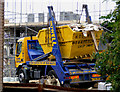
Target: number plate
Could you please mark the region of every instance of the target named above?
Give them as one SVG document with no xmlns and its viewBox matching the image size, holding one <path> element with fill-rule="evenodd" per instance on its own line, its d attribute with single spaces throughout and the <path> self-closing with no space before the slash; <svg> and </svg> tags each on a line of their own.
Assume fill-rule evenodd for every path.
<svg viewBox="0 0 120 92">
<path fill-rule="evenodd" d="M 100 80 L 100 78 L 92 78 L 91 77 L 92 81 Z"/>
</svg>

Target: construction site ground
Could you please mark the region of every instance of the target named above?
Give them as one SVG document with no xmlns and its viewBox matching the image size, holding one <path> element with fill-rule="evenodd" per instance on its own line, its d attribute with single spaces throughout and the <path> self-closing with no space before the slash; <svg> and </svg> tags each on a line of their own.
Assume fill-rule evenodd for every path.
<svg viewBox="0 0 120 92">
<path fill-rule="evenodd" d="M 25 92 L 81 92 L 79 91 L 84 92 L 108 92 L 110 91 L 103 90 L 99 90 L 96 88 L 92 88 L 92 87 L 88 89 L 89 88 L 81 88 L 80 86 L 76 86 L 76 84 L 73 88 L 73 85 L 71 88 L 67 88 L 63 87 L 50 85 L 40 84 L 31 83 L 27 84 L 15 83 L 3 83 L 3 92 L 22 92 L 20 91 Z"/>
<path fill-rule="evenodd" d="M 29 84 L 27 84 L 19 83 L 19 81 L 9 82 L 4 82 L 3 85 L 3 92 L 10 92 L 8 91 L 15 92 L 22 92 L 20 91 L 25 92 L 42 92 L 40 91 L 44 92 L 48 91 L 49 92 L 59 92 L 57 91 L 64 92 L 69 92 L 67 91 L 72 92 L 74 91 L 75 92 L 81 91 L 84 92 L 109 92 L 106 90 L 98 90 L 98 87 L 97 82 L 93 87 L 93 83 L 84 83 L 71 85 L 71 86 L 70 88 L 60 87 L 61 86 L 46 85 L 43 83 L 42 85 L 41 80 L 31 80 Z"/>
</svg>

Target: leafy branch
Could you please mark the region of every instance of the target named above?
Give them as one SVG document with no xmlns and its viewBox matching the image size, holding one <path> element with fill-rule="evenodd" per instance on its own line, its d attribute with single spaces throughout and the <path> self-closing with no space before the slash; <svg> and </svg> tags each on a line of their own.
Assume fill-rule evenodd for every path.
<svg viewBox="0 0 120 92">
<path fill-rule="evenodd" d="M 99 19 L 104 19 L 104 23 L 103 21 L 102 25 L 111 30 L 113 31 L 106 31 L 105 30 L 104 35 L 105 36 L 101 37 L 102 42 L 105 44 L 107 44 L 107 48 L 105 51 L 100 54 L 96 54 L 96 66 L 98 69 L 98 73 L 102 75 L 102 76 L 106 76 L 106 75 L 108 76 L 107 81 L 108 82 L 112 83 L 113 90 L 116 92 L 120 92 L 120 1 L 118 1 L 120 0 L 116 1 L 116 9 L 112 12 L 106 16 L 103 16 Z M 107 38 L 108 42 L 108 44 L 106 41 Z"/>
</svg>

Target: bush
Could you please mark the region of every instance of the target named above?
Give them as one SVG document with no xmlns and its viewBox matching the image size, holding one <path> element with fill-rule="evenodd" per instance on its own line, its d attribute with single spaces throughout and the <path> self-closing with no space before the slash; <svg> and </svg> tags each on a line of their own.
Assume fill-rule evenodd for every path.
<svg viewBox="0 0 120 92">
<path fill-rule="evenodd" d="M 120 92 L 120 1 L 118 1 L 120 0 L 116 1 L 116 9 L 112 12 L 106 16 L 103 16 L 100 18 L 106 20 L 101 24 L 107 26 L 105 27 L 109 29 L 112 31 L 106 31 L 104 32 L 104 36 L 100 38 L 104 41 L 102 42 L 107 44 L 107 49 L 102 53 L 100 54 L 96 54 L 96 66 L 98 69 L 98 73 L 102 75 L 102 76 L 106 76 L 107 75 L 108 77 L 107 82 L 113 83 L 112 84 L 113 90 L 116 92 Z M 108 39 L 109 41 L 109 43 L 106 43 L 106 40 L 104 39 Z"/>
</svg>

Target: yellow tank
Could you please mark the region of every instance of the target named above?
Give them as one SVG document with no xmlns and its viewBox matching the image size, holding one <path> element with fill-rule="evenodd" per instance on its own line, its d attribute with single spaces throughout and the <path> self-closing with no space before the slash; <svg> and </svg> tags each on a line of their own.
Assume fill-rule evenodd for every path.
<svg viewBox="0 0 120 92">
<path fill-rule="evenodd" d="M 82 25 L 76 27 L 76 26 L 65 25 L 63 26 L 56 27 L 57 35 L 60 48 L 60 51 L 63 59 L 69 59 L 78 58 L 82 58 L 90 56 L 93 52 L 95 52 L 94 42 L 91 34 L 91 31 L 89 31 L 89 27 L 87 30 L 86 27 Z M 38 40 L 41 45 L 43 49 L 44 53 L 47 53 L 52 51 L 52 45 L 50 31 L 49 29 L 43 29 L 41 30 L 40 30 L 37 36 L 38 38 Z M 102 35 L 103 30 L 97 30 L 99 31 L 94 31 L 95 36 L 97 44 L 98 47 L 98 45 L 100 40 L 100 36 Z M 50 57 L 51 59 L 55 57 L 52 57 L 54 56 Z"/>
</svg>

